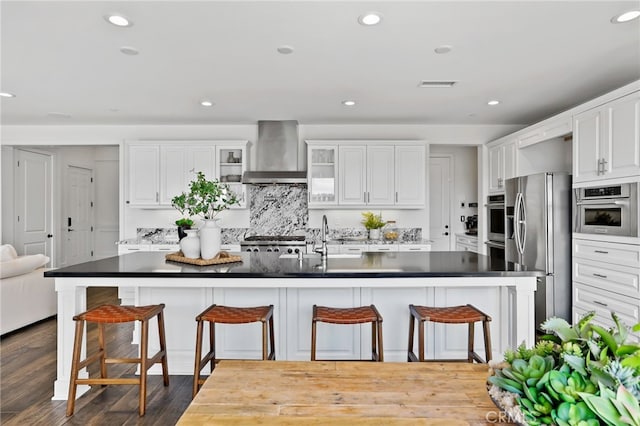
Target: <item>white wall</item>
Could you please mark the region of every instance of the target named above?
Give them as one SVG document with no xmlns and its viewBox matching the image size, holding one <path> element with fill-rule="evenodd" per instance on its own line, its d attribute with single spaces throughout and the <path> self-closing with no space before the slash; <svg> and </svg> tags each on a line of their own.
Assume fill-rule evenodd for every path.
<svg viewBox="0 0 640 426">
<path fill-rule="evenodd" d="M 4 145 L 122 145 L 123 141 L 147 139 L 164 140 L 219 140 L 226 139 L 249 140 L 249 169 L 255 162 L 255 149 L 251 149 L 257 138 L 257 124 L 250 124 L 198 126 L 188 125 L 152 126 L 148 125 L 138 126 L 1 126 L 0 133 Z M 523 126 L 489 125 L 470 126 L 456 125 L 347 124 L 334 125 L 316 124 L 300 124 L 299 129 L 299 165 L 305 169 L 306 154 L 304 140 L 309 139 L 415 139 L 437 144 L 480 145 L 517 130 Z M 120 154 L 120 238 L 133 238 L 137 227 L 171 227 L 177 216 L 175 210 L 148 210 L 125 208 L 123 203 L 125 195 L 122 176 L 125 167 Z M 419 226 L 428 231 L 428 212 L 423 210 L 382 211 L 384 219 L 396 219 L 400 227 Z M 332 226 L 359 226 L 361 209 L 329 211 Z M 222 224 L 231 227 L 249 227 L 248 210 L 231 210 L 222 213 Z M 322 214 L 318 211 L 311 211 L 309 221 L 310 227 L 319 227 Z"/>
<path fill-rule="evenodd" d="M 15 213 L 14 194 L 15 181 L 14 180 L 14 151 L 11 147 L 2 146 L 0 153 L 1 160 L 0 171 L 1 200 L 0 205 L 1 229 L 0 238 L 1 244 L 9 243 L 13 243 L 14 239 L 14 217 Z"/>
<path fill-rule="evenodd" d="M 469 208 L 467 203 L 474 202 L 480 205 L 484 204 L 479 200 L 478 187 L 478 172 L 477 147 L 471 146 L 431 145 L 430 150 L 431 156 L 444 155 L 451 155 L 453 158 L 453 177 L 451 199 L 452 204 L 450 225 L 452 233 L 460 233 L 465 231 L 464 223 L 460 221 L 460 216 L 464 216 L 478 214 L 479 208 Z M 460 207 L 462 202 L 464 202 L 464 207 Z"/>
</svg>

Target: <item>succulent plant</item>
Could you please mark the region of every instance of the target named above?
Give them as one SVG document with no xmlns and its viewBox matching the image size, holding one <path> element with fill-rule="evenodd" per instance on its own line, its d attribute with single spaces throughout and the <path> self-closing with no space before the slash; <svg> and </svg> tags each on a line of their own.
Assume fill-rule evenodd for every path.
<svg viewBox="0 0 640 426">
<path fill-rule="evenodd" d="M 522 344 L 518 348 L 505 351 L 505 365 L 494 370 L 494 375 L 488 379 L 489 383 L 514 394 L 528 425 L 555 424 L 562 426 L 594 426 L 603 423 L 610 425 L 631 425 L 640 426 L 640 413 L 638 407 L 640 392 L 640 344 L 628 341 L 629 328 L 622 323 L 616 314 L 611 313 L 615 326 L 608 330 L 591 322 L 595 316 L 593 312 L 586 315 L 573 326 L 563 319 L 551 318 L 543 323 L 542 327 L 548 334 L 531 349 Z M 633 326 L 633 331 L 640 331 L 640 324 Z"/>
</svg>

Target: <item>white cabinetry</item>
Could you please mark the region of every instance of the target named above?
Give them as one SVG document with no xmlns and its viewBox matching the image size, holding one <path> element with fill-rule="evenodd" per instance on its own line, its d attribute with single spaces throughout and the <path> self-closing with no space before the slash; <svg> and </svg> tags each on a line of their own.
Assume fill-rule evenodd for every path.
<svg viewBox="0 0 640 426">
<path fill-rule="evenodd" d="M 347 207 L 356 207 L 367 206 L 382 207 L 391 206 L 405 208 L 423 208 L 425 203 L 425 166 L 426 150 L 424 145 L 402 143 L 398 141 L 308 141 L 308 167 L 309 207 L 322 207 L 328 205 Z"/>
<path fill-rule="evenodd" d="M 578 239 L 573 238 L 573 317 L 576 322 L 585 312 L 596 311 L 594 322 L 607 327 L 612 326 L 611 312 L 615 312 L 628 325 L 633 325 L 640 322 L 640 246 L 636 245 Z M 640 336 L 636 334 L 635 339 L 640 341 Z"/>
<path fill-rule="evenodd" d="M 519 148 L 522 148 L 557 137 L 569 134 L 572 132 L 572 118 L 570 114 L 567 113 L 550 119 L 526 131 L 518 136 L 518 144 Z"/>
<path fill-rule="evenodd" d="M 515 140 L 489 148 L 489 192 L 504 192 L 504 180 L 517 176 L 517 147 L 516 140 Z"/>
<path fill-rule="evenodd" d="M 338 175 L 338 145 L 318 146 L 309 144 L 307 151 L 307 159 L 308 169 L 307 173 L 308 191 L 309 197 L 308 201 L 309 207 L 319 207 L 336 205 L 338 201 L 337 195 Z"/>
<path fill-rule="evenodd" d="M 608 178 L 616 178 L 640 175 L 640 92 L 635 92 L 628 95 L 574 116 L 573 171 L 574 182 L 583 182 Z"/>
<path fill-rule="evenodd" d="M 431 251 L 431 245 L 429 244 L 399 244 L 398 247 L 398 251 L 401 252 L 405 252 L 426 251 Z"/>
<path fill-rule="evenodd" d="M 470 236 L 462 234 L 456 234 L 456 251 L 470 251 L 478 254 L 478 239 L 474 236 Z"/>
<path fill-rule="evenodd" d="M 171 206 L 171 199 L 182 192 L 188 190 L 188 183 L 197 177 L 197 172 L 202 171 L 208 179 L 218 178 L 224 182 L 228 182 L 241 201 L 240 208 L 245 207 L 245 186 L 240 183 L 238 177 L 246 170 L 246 141 L 207 141 L 203 142 L 167 141 L 148 141 L 144 142 L 128 143 L 125 153 L 125 159 L 127 174 L 125 178 L 128 192 L 125 202 L 128 206 L 150 208 L 167 208 Z M 228 164 L 229 152 L 236 153 L 239 161 Z"/>
</svg>

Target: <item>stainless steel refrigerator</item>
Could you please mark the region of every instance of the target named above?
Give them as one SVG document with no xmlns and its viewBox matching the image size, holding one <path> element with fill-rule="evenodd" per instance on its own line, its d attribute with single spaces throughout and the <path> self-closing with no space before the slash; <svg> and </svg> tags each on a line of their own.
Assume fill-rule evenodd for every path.
<svg viewBox="0 0 640 426">
<path fill-rule="evenodd" d="M 542 173 L 505 180 L 505 213 L 506 217 L 505 244 L 505 260 L 523 265 L 530 269 L 545 271 L 545 276 L 539 278 L 535 297 L 535 319 L 537 328 L 547 318 L 554 316 L 564 318 L 571 323 L 571 195 L 571 175 L 566 173 Z"/>
</svg>

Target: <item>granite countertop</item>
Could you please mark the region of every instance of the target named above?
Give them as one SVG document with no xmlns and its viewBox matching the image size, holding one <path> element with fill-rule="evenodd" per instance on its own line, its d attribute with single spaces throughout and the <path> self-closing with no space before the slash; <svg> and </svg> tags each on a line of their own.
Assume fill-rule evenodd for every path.
<svg viewBox="0 0 640 426">
<path fill-rule="evenodd" d="M 141 238 L 132 238 L 130 239 L 120 240 L 115 244 L 122 245 L 175 245 L 179 244 L 179 240 L 157 240 Z"/>
<path fill-rule="evenodd" d="M 366 253 L 356 256 L 343 257 L 339 255 L 335 257 L 330 256 L 324 263 L 318 256 L 311 256 L 299 261 L 296 257 L 282 257 L 277 253 L 241 253 L 242 262 L 207 266 L 199 266 L 167 261 L 163 252 L 136 252 L 70 266 L 45 272 L 45 277 L 85 277 L 194 278 L 352 278 L 443 277 L 494 277 L 543 276 L 543 271 L 529 270 L 520 265 L 491 258 L 471 252 L 420 252 Z"/>
<path fill-rule="evenodd" d="M 421 244 L 426 245 L 434 243 L 432 240 L 423 239 L 419 240 L 411 241 L 384 240 L 383 239 L 377 240 L 349 238 L 343 239 L 332 239 L 326 242 L 327 244 L 334 245 L 363 245 L 367 244 L 376 245 L 386 245 L 395 244 L 402 245 Z"/>
</svg>

